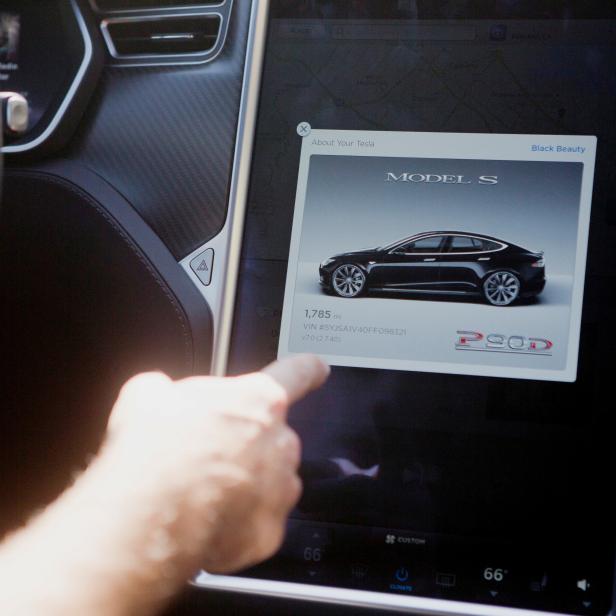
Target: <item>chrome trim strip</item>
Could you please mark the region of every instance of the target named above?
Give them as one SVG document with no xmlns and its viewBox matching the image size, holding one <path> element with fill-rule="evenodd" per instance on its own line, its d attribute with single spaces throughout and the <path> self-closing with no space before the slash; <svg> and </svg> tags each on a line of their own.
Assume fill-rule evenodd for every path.
<svg viewBox="0 0 616 616">
<path fill-rule="evenodd" d="M 212 576 L 202 572 L 194 581 L 193 585 L 206 588 L 305 601 L 316 602 L 408 613 L 427 616 L 571 616 L 564 614 L 549 613 L 518 608 L 510 608 L 492 605 L 467 603 L 427 598 L 332 587 L 316 586 L 302 584 L 220 576 Z"/>
<path fill-rule="evenodd" d="M 237 286 L 250 179 L 252 156 L 257 120 L 266 43 L 269 11 L 269 0 L 253 0 L 254 24 L 249 38 L 250 62 L 247 66 L 249 71 L 245 77 L 247 90 L 243 93 L 246 97 L 246 112 L 244 117 L 240 118 L 240 132 L 242 139 L 237 144 L 239 151 L 239 162 L 230 202 L 234 207 L 231 220 L 228 261 L 222 296 L 222 308 L 219 334 L 214 352 L 214 360 L 213 367 L 216 374 L 226 374 Z"/>
<path fill-rule="evenodd" d="M 121 61 L 113 65 L 119 67 L 154 66 L 170 66 L 204 64 L 211 62 L 219 56 L 223 49 L 228 33 L 233 0 L 229 0 L 226 15 L 214 10 L 206 10 L 196 13 L 168 13 L 157 15 L 144 15 L 125 17 L 112 17 L 102 20 L 100 26 L 102 35 L 110 55 L 116 60 Z M 205 17 L 212 16 L 219 17 L 220 27 L 216 41 L 211 50 L 203 52 L 176 54 L 119 54 L 108 29 L 109 24 L 118 23 L 153 21 L 161 21 L 172 18 L 195 17 Z"/>
<path fill-rule="evenodd" d="M 454 295 L 458 296 L 477 295 L 479 291 L 462 291 L 446 290 L 418 289 L 391 288 L 389 287 L 373 287 L 371 291 L 381 292 L 398 293 L 434 295 Z"/>
<path fill-rule="evenodd" d="M 243 80 L 234 158 L 233 162 L 227 219 L 223 228 L 216 236 L 181 260 L 180 264 L 207 301 L 212 311 L 214 324 L 214 347 L 212 373 L 219 375 L 225 374 L 237 280 L 252 156 L 252 152 L 257 116 L 269 10 L 269 0 L 253 0 Z M 211 284 L 207 287 L 203 286 L 190 266 L 192 260 L 209 247 L 215 250 L 215 264 L 213 269 Z"/>
<path fill-rule="evenodd" d="M 478 235 L 459 233 L 449 233 L 427 232 L 411 236 L 398 242 L 397 246 L 401 246 L 414 239 L 417 241 L 424 239 L 428 239 L 432 237 L 467 237 L 495 243 L 502 247 L 496 249 L 484 251 L 470 252 L 459 252 L 453 253 L 449 252 L 417 253 L 403 253 L 412 256 L 451 255 L 475 255 L 496 253 L 506 249 L 510 246 L 502 241 Z M 387 253 L 395 255 L 396 246 Z"/>
<path fill-rule="evenodd" d="M 123 9 L 105 10 L 98 7 L 96 0 L 89 0 L 89 3 L 93 11 L 100 14 L 117 15 L 125 14 L 158 12 L 162 14 L 168 12 L 183 10 L 195 10 L 218 8 L 224 6 L 227 0 L 222 0 L 218 3 L 206 4 L 196 2 L 192 4 L 177 6 L 156 7 L 129 9 Z"/>
<path fill-rule="evenodd" d="M 65 97 L 52 120 L 43 132 L 31 141 L 14 145 L 10 145 L 2 148 L 2 152 L 7 154 L 14 153 L 22 153 L 33 149 L 39 146 L 43 143 L 53 134 L 72 102 L 77 92 L 92 61 L 93 55 L 93 43 L 81 12 L 77 4 L 76 0 L 70 0 L 71 6 L 75 14 L 79 28 L 83 38 L 84 46 L 84 57 L 73 81 Z"/>
</svg>

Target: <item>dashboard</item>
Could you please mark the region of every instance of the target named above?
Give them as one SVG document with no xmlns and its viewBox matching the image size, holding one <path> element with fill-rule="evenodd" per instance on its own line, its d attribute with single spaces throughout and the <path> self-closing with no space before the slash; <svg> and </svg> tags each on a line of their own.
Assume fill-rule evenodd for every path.
<svg viewBox="0 0 616 616">
<path fill-rule="evenodd" d="M 82 14 L 74 2 L 47 2 L 43 12 L 40 2 L 27 0 L 23 2 L 3 3 L 0 14 L 0 79 L 3 89 L 17 92 L 25 96 L 29 104 L 29 125 L 24 134 L 9 138 L 4 151 L 11 153 L 27 152 L 50 139 L 59 142 L 71 127 L 75 127 L 75 119 L 83 109 L 84 89 L 91 87 L 99 72 L 100 59 L 96 53 Z"/>
<path fill-rule="evenodd" d="M 74 409 L 90 404 L 95 390 L 74 339 L 109 390 L 139 369 L 166 369 L 179 377 L 197 373 L 241 374 L 293 353 L 317 353 L 334 367 L 327 387 L 292 409 L 290 424 L 302 436 L 304 496 L 289 520 L 285 544 L 272 560 L 230 578 L 198 573 L 191 584 L 191 610 L 223 596 L 221 614 L 243 595 L 263 601 L 300 600 L 304 609 L 364 609 L 429 614 L 609 614 L 614 580 L 614 521 L 609 502 L 614 422 L 609 405 L 613 365 L 609 340 L 614 298 L 614 129 L 616 11 L 605 2 L 418 0 L 367 2 L 279 0 L 244 2 L 84 1 L 0 2 L 0 77 L 2 89 L 23 95 L 31 107 L 28 131 L 5 138 L 4 244 L 17 224 L 26 250 L 5 249 L 0 277 L 19 289 L 17 310 L 30 314 L 13 345 L 18 357 L 60 352 L 68 339 L 85 392 Z M 63 288 L 77 305 L 72 336 L 44 349 L 32 327 L 45 303 L 62 303 Z M 48 292 L 38 279 L 40 246 L 48 234 L 57 289 Z M 40 208 L 43 202 L 57 207 L 56 220 Z M 58 418 L 65 407 L 66 392 L 58 392 Z"/>
</svg>

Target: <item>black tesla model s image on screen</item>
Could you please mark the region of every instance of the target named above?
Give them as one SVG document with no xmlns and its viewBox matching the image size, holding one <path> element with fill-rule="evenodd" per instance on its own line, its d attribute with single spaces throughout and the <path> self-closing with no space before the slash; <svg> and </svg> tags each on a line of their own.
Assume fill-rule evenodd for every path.
<svg viewBox="0 0 616 616">
<path fill-rule="evenodd" d="M 328 259 L 320 265 L 320 282 L 325 291 L 343 298 L 354 298 L 370 292 L 409 294 L 476 296 L 495 306 L 510 306 L 519 300 L 537 297 L 546 285 L 544 255 L 489 236 L 459 232 L 424 232 L 383 247 L 340 254 Z"/>
</svg>

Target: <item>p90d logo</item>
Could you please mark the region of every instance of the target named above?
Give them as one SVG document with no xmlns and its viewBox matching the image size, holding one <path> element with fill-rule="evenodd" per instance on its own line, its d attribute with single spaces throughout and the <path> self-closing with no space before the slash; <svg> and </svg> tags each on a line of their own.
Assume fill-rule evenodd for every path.
<svg viewBox="0 0 616 616">
<path fill-rule="evenodd" d="M 456 350 L 505 353 L 552 356 L 553 343 L 547 339 L 536 337 L 530 337 L 518 335 L 509 336 L 501 334 L 490 334 L 486 335 L 480 332 L 466 331 L 457 331 Z"/>
</svg>

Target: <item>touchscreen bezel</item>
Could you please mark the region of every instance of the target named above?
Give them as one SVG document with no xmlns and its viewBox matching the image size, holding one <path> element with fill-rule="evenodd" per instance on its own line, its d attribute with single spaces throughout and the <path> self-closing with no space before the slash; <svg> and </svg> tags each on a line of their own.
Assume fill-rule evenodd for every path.
<svg viewBox="0 0 616 616">
<path fill-rule="evenodd" d="M 206 248 L 215 247 L 219 265 L 208 288 L 200 288 L 213 309 L 215 333 L 212 361 L 212 375 L 223 376 L 227 373 L 231 342 L 238 284 L 253 153 L 270 16 L 270 0 L 255 0 L 252 5 L 242 94 L 227 218 L 225 225 L 218 236 L 186 257 L 181 263 L 185 270 L 194 280 L 190 262 Z M 190 582 L 194 586 L 222 591 L 341 605 L 360 608 L 370 608 L 389 611 L 448 616 L 559 616 L 551 612 L 413 596 L 406 596 L 344 588 L 261 579 L 214 575 L 202 571 Z"/>
</svg>

